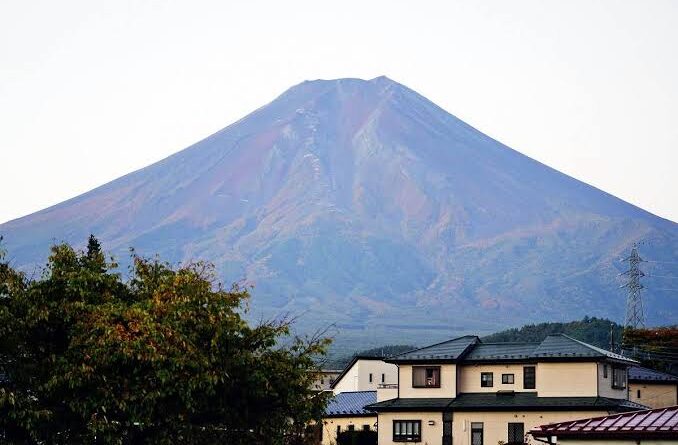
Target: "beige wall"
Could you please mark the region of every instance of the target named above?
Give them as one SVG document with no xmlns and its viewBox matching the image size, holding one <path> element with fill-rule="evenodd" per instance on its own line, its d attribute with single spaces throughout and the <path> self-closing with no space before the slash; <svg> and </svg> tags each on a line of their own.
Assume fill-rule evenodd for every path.
<svg viewBox="0 0 678 445">
<path fill-rule="evenodd" d="M 633 444 L 646 445 L 674 445 L 678 444 L 678 438 L 674 440 L 642 440 L 638 441 L 634 440 L 582 440 L 564 439 L 560 439 L 556 442 L 559 444 L 568 445 L 627 445 Z"/>
<path fill-rule="evenodd" d="M 484 445 L 494 445 L 501 441 L 506 442 L 508 437 L 508 422 L 524 423 L 524 429 L 525 433 L 538 425 L 598 416 L 607 415 L 607 411 L 559 411 L 555 412 L 496 412 L 492 413 L 480 412 L 454 412 L 453 417 L 453 439 L 454 445 L 470 445 L 471 422 L 483 422 Z"/>
<path fill-rule="evenodd" d="M 627 389 L 618 389 L 612 388 L 612 370 L 613 366 L 611 364 L 607 364 L 607 378 L 604 377 L 604 368 L 605 364 L 601 363 L 598 363 L 598 387 L 599 395 L 603 397 L 607 397 L 619 399 L 627 399 Z"/>
<path fill-rule="evenodd" d="M 403 442 L 393 442 L 393 420 L 421 420 L 421 445 L 437 445 L 441 444 L 443 431 L 442 418 L 442 414 L 434 412 L 419 412 L 403 413 L 400 412 L 396 413 L 380 413 L 378 424 L 378 445 L 399 444 Z M 429 425 L 429 421 L 433 421 L 434 425 Z"/>
<path fill-rule="evenodd" d="M 459 392 L 496 392 L 499 390 L 512 390 L 518 392 L 529 391 L 533 392 L 537 389 L 523 389 L 523 366 L 534 366 L 530 364 L 506 364 L 504 365 L 465 365 L 461 366 L 461 375 L 459 387 Z M 493 372 L 493 387 L 481 387 L 481 372 Z M 514 374 L 514 384 L 502 384 L 502 374 Z"/>
<path fill-rule="evenodd" d="M 351 391 L 366 391 L 377 390 L 378 385 L 381 384 L 381 375 L 384 374 L 385 378 L 385 383 L 389 383 L 393 384 L 397 383 L 397 365 L 386 363 L 381 360 L 358 360 L 336 385 L 334 389 L 335 394 Z M 373 376 L 373 380 L 370 384 L 369 379 L 370 372 Z"/>
<path fill-rule="evenodd" d="M 678 405 L 678 385 L 674 384 L 646 383 L 629 383 L 629 400 L 654 408 L 662 408 L 670 406 Z M 638 396 L 638 390 L 640 390 L 640 399 Z"/>
<path fill-rule="evenodd" d="M 373 416 L 351 417 L 325 418 L 323 424 L 322 445 L 336 445 L 337 426 L 341 426 L 341 430 L 344 431 L 348 430 L 348 425 L 354 425 L 355 430 L 362 430 L 363 425 L 369 425 L 371 430 L 375 429 L 374 425 L 377 421 L 377 415 Z"/>
<path fill-rule="evenodd" d="M 584 362 L 582 363 L 539 363 L 536 370 L 536 387 L 539 397 L 572 396 L 597 396 L 598 392 L 597 363 Z"/>
<path fill-rule="evenodd" d="M 440 366 L 441 370 L 440 383 L 440 388 L 412 388 L 412 365 L 400 365 L 399 370 L 400 374 L 399 395 L 400 398 L 416 398 L 420 397 L 451 398 L 456 397 L 456 365 L 452 364 L 445 364 L 441 365 L 429 365 L 432 366 Z M 429 366 L 423 364 L 418 366 Z"/>
</svg>

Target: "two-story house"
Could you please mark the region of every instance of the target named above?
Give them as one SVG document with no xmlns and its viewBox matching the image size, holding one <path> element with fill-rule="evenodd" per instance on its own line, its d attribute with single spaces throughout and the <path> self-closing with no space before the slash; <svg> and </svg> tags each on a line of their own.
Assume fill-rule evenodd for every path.
<svg viewBox="0 0 678 445">
<path fill-rule="evenodd" d="M 551 335 L 540 343 L 483 343 L 477 336 L 466 336 L 404 353 L 385 360 L 398 367 L 396 398 L 385 400 L 378 396 L 377 402 L 365 408 L 378 413 L 379 445 L 403 442 L 419 442 L 431 445 L 480 445 L 504 443 L 523 443 L 525 433 L 536 426 L 548 423 L 645 408 L 628 400 L 627 369 L 636 362 L 625 357 L 562 335 Z"/>
<path fill-rule="evenodd" d="M 629 369 L 628 381 L 629 379 L 629 398 L 630 400 L 652 408 L 660 408 L 678 405 L 678 377 L 662 372 L 638 366 L 634 366 Z"/>
</svg>

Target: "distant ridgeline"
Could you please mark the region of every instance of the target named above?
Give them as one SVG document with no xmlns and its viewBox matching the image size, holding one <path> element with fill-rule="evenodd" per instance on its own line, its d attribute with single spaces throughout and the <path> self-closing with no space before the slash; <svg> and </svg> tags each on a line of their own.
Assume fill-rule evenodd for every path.
<svg viewBox="0 0 678 445">
<path fill-rule="evenodd" d="M 586 317 L 580 321 L 562 322 L 549 322 L 526 325 L 520 328 L 514 328 L 498 332 L 482 338 L 482 342 L 542 342 L 548 335 L 562 333 L 587 343 L 606 349 L 610 348 L 610 331 L 612 327 L 614 335 L 615 346 L 619 347 L 622 338 L 623 326 L 607 319 L 592 317 Z M 383 346 L 357 352 L 350 356 L 330 357 L 326 363 L 326 367 L 340 369 L 347 365 L 354 356 L 380 356 L 387 357 L 417 348 L 410 345 L 385 345 Z"/>
</svg>

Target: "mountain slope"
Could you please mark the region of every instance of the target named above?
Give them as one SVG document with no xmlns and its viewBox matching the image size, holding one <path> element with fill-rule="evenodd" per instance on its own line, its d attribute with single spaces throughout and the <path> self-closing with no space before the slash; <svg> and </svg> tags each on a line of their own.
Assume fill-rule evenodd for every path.
<svg viewBox="0 0 678 445">
<path fill-rule="evenodd" d="M 373 334 L 375 344 L 383 343 L 384 337 L 421 340 L 422 334 L 433 338 L 468 330 L 485 332 L 534 320 L 555 320 L 592 315 L 621 318 L 624 301 L 616 276 L 621 266 L 617 260 L 634 240 L 649 241 L 643 254 L 658 261 L 678 258 L 678 225 L 660 218 L 532 160 L 482 134 L 413 91 L 384 77 L 367 81 L 356 79 L 303 82 L 248 116 L 200 142 L 164 160 L 56 206 L 0 226 L 7 248 L 20 266 L 29 269 L 43 263 L 47 246 L 55 239 L 81 244 L 90 232 L 101 238 L 105 246 L 124 261 L 129 245 L 144 255 L 157 253 L 173 262 L 200 258 L 212 260 L 225 281 L 244 280 L 255 285 L 253 312 L 271 315 L 282 312 L 303 313 L 301 324 L 305 327 L 337 323 L 343 336 Z M 659 294 L 646 295 L 652 322 L 666 322 L 678 318 L 678 303 Z"/>
</svg>

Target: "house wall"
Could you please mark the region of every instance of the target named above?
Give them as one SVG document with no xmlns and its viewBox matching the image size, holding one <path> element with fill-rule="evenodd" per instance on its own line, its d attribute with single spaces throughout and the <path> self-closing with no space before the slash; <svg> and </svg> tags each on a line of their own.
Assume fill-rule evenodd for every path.
<svg viewBox="0 0 678 445">
<path fill-rule="evenodd" d="M 443 431 L 442 417 L 442 413 L 438 412 L 400 412 L 396 413 L 380 413 L 378 423 L 378 445 L 399 444 L 403 442 L 393 442 L 393 420 L 421 420 L 421 444 L 435 445 L 441 444 Z M 434 425 L 429 425 L 429 421 L 433 421 Z"/>
<path fill-rule="evenodd" d="M 678 405 L 678 384 L 640 383 L 633 382 L 629 384 L 629 400 L 645 405 L 651 408 L 661 408 Z M 638 390 L 640 390 L 640 399 L 638 396 Z"/>
<path fill-rule="evenodd" d="M 334 391 L 335 394 L 351 391 L 366 391 L 377 390 L 378 385 L 381 384 L 381 378 L 382 372 L 385 376 L 385 383 L 397 384 L 397 365 L 387 363 L 381 360 L 358 360 L 335 386 Z M 373 376 L 373 381 L 369 383 L 369 375 L 371 372 Z"/>
<path fill-rule="evenodd" d="M 597 363 L 598 371 L 598 392 L 599 396 L 620 399 L 627 399 L 627 388 L 619 389 L 612 388 L 612 365 L 607 363 L 607 378 L 604 377 L 604 368 L 605 364 L 601 363 Z M 627 372 L 627 386 L 628 384 L 628 370 Z"/>
<path fill-rule="evenodd" d="M 342 392 L 358 391 L 359 381 L 359 375 L 360 361 L 357 361 L 348 371 L 335 386 L 333 389 L 334 394 L 338 394 Z"/>
<path fill-rule="evenodd" d="M 518 392 L 525 392 L 523 391 L 533 392 L 537 390 L 533 389 L 523 389 L 523 366 L 532 366 L 534 365 L 522 364 L 482 365 L 465 365 L 461 366 L 461 372 L 459 388 L 459 392 L 496 392 L 499 390 L 512 390 Z M 493 372 L 493 387 L 481 387 L 481 372 Z M 514 384 L 501 384 L 502 374 L 514 374 Z"/>
<path fill-rule="evenodd" d="M 440 388 L 412 388 L 412 365 L 400 365 L 398 369 L 400 373 L 399 380 L 399 398 L 416 398 L 420 397 L 429 398 L 452 398 L 456 396 L 456 365 L 452 364 L 444 364 L 442 365 L 429 365 L 432 366 L 440 366 L 441 370 L 440 374 Z M 423 364 L 418 366 L 429 366 Z"/>
<path fill-rule="evenodd" d="M 525 433 L 538 426 L 545 424 L 598 416 L 608 415 L 608 411 L 563 411 L 541 412 L 458 412 L 453 413 L 453 439 L 454 445 L 471 445 L 471 422 L 483 422 L 483 444 L 488 445 L 494 445 L 501 441 L 506 442 L 508 438 L 508 422 L 524 423 L 524 429 Z"/>
<path fill-rule="evenodd" d="M 557 363 L 543 362 L 538 364 L 536 371 L 536 387 L 539 397 L 574 396 L 598 396 L 598 380 L 597 363 L 586 362 L 564 363 Z"/>
<path fill-rule="evenodd" d="M 375 430 L 375 424 L 377 421 L 377 415 L 372 416 L 340 417 L 327 418 L 323 420 L 322 445 L 336 445 L 337 430 L 337 426 L 341 426 L 341 431 L 347 431 L 349 425 L 353 425 L 356 431 L 363 429 L 363 425 L 369 425 L 371 430 Z"/>
</svg>

